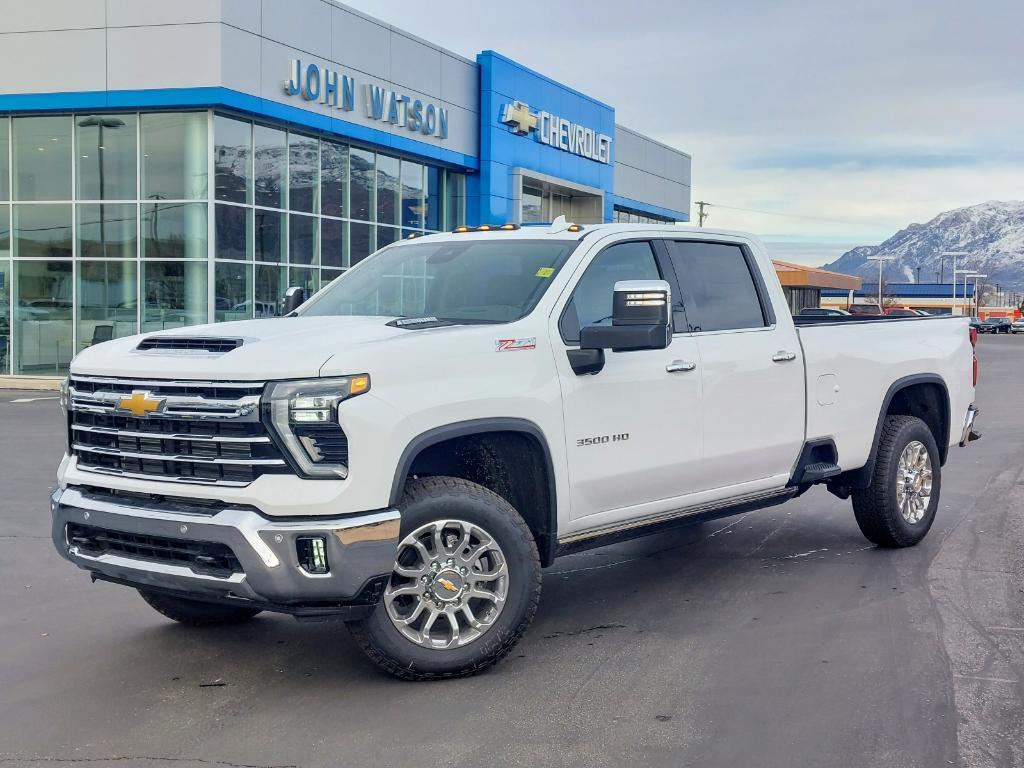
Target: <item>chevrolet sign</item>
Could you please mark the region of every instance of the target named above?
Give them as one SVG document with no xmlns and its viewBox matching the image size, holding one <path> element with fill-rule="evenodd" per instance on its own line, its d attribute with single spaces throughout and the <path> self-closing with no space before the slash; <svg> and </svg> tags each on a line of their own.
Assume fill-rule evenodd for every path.
<svg viewBox="0 0 1024 768">
<path fill-rule="evenodd" d="M 533 133 L 539 143 L 605 164 L 610 164 L 612 137 L 544 111 L 532 112 L 528 104 L 518 101 L 514 101 L 502 107 L 501 122 L 511 126 L 514 133 L 524 136 Z"/>
</svg>

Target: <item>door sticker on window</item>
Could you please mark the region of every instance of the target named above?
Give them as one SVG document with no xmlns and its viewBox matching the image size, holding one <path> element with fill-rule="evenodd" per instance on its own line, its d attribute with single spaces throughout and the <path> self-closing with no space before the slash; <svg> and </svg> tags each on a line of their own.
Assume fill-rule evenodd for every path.
<svg viewBox="0 0 1024 768">
<path fill-rule="evenodd" d="M 556 269 L 549 267 L 543 267 L 538 269 L 534 276 L 541 278 L 550 278 L 554 273 Z"/>
</svg>

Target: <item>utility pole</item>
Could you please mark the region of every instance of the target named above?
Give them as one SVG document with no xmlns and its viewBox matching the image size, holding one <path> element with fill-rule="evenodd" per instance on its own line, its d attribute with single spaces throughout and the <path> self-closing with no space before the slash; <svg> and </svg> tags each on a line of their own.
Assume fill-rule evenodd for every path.
<svg viewBox="0 0 1024 768">
<path fill-rule="evenodd" d="M 710 203 L 703 201 L 696 201 L 694 204 L 698 206 L 698 226 L 702 227 L 709 214 L 705 209 L 711 207 Z"/>
<path fill-rule="evenodd" d="M 920 284 L 920 276 L 922 267 L 919 264 L 916 269 L 916 283 Z"/>
</svg>

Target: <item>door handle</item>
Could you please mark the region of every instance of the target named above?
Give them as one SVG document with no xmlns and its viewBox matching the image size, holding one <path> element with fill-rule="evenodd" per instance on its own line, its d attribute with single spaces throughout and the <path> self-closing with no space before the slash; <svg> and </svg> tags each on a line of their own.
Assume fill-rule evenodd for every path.
<svg viewBox="0 0 1024 768">
<path fill-rule="evenodd" d="M 772 356 L 772 360 L 775 362 L 788 362 L 796 359 L 797 355 L 795 353 L 784 351 L 779 351 Z"/>
<path fill-rule="evenodd" d="M 693 371 L 696 367 L 696 363 L 691 361 L 675 360 L 666 366 L 666 372 L 671 373 L 684 372 Z"/>
</svg>

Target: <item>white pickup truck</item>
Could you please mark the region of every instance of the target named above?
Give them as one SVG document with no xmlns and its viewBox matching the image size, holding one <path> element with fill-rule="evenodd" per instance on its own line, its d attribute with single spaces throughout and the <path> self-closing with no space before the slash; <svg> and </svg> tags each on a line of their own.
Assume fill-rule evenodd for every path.
<svg viewBox="0 0 1024 768">
<path fill-rule="evenodd" d="M 94 345 L 75 357 L 62 401 L 67 414 L 68 446 L 52 498 L 53 538 L 59 553 L 98 579 L 135 587 L 152 607 L 171 618 L 191 625 L 243 621 L 267 609 L 306 619 L 343 619 L 372 661 L 406 680 L 458 676 L 483 670 L 505 655 L 527 629 L 539 601 L 542 568 L 564 553 L 785 502 L 821 482 L 842 499 L 852 496 L 855 518 L 868 540 L 885 547 L 911 546 L 926 536 L 938 508 L 941 469 L 951 448 L 974 439 L 976 364 L 967 318 L 793 318 L 764 247 L 753 237 L 725 231 L 649 225 L 570 225 L 561 220 L 547 228 L 482 227 L 410 239 L 388 246 L 303 302 L 296 288 L 288 292 L 287 316 L 145 334 Z"/>
</svg>

